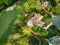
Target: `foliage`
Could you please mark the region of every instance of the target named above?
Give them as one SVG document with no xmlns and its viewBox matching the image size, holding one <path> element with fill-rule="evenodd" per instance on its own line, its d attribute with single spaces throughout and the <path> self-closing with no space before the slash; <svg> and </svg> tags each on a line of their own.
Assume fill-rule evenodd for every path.
<svg viewBox="0 0 60 45">
<path fill-rule="evenodd" d="M 48 25 L 51 21 L 51 19 L 50 18 L 46 18 L 45 21 L 46 25 Z"/>
<path fill-rule="evenodd" d="M 23 30 L 22 31 L 24 35 L 31 35 L 31 28 L 29 27 L 23 27 Z"/>
<path fill-rule="evenodd" d="M 12 4 L 13 4 L 13 2 L 17 1 L 15 0 L 3 0 L 4 3 L 8 6 Z"/>
<path fill-rule="evenodd" d="M 56 16 L 52 18 L 52 21 L 53 25 L 57 26 L 58 28 L 59 30 L 60 28 L 60 24 L 59 26 L 60 22 L 60 17 L 57 16 L 60 16 L 60 10 L 59 12 L 60 8 L 60 5 L 58 5 L 60 0 L 56 0 L 57 4 L 55 7 L 52 7 L 52 12 L 55 14 L 51 14 Z"/>
<path fill-rule="evenodd" d="M 4 44 L 2 45 L 28 45 L 28 40 L 29 42 L 28 37 L 24 37 L 23 39 L 23 37 L 20 33 L 16 33 L 14 34 L 9 36 L 8 41 Z M 21 39 L 21 37 L 22 37 L 22 38 Z M 23 42 L 24 42 L 24 43 L 23 44 Z"/>
<path fill-rule="evenodd" d="M 16 33 L 12 35 L 12 39 L 15 40 L 19 39 L 21 36 L 21 34 L 20 33 Z"/>
<path fill-rule="evenodd" d="M 15 10 L 10 11 L 12 10 L 8 11 L 3 11 L 5 12 L 1 13 L 0 18 L 0 44 L 6 41 L 7 36 L 11 33 L 13 32 L 14 28 L 14 23 L 16 19 L 16 15 L 19 14 L 18 10 L 14 9 Z"/>
<path fill-rule="evenodd" d="M 55 7 L 57 5 L 60 0 L 48 0 L 50 1 L 52 6 Z"/>
<path fill-rule="evenodd" d="M 17 1 L 15 0 L 0 0 L 0 9 L 3 9 L 7 6 L 9 6 L 13 4 L 13 2 Z"/>
<path fill-rule="evenodd" d="M 24 24 L 25 17 L 24 16 L 19 14 L 20 15 L 16 15 L 18 16 L 16 22 L 15 23 L 21 26 Z"/>
<path fill-rule="evenodd" d="M 28 1 L 24 3 L 24 9 L 27 13 L 28 12 L 36 10 L 37 11 L 41 9 L 41 5 L 40 0 L 26 0 Z"/>
<path fill-rule="evenodd" d="M 60 6 L 58 5 L 57 5 L 52 9 L 54 12 L 54 14 L 60 16 Z"/>
<path fill-rule="evenodd" d="M 56 1 L 54 0 L 49 0 L 51 4 L 53 7 L 56 6 Z"/>
<path fill-rule="evenodd" d="M 12 45 L 12 43 L 10 42 L 5 43 L 7 44 L 3 44 L 6 45 Z"/>
<path fill-rule="evenodd" d="M 54 29 L 48 29 L 47 32 L 48 30 L 48 35 L 45 36 L 45 38 L 49 39 L 51 37 L 55 36 L 57 34 L 52 30 Z"/>
<path fill-rule="evenodd" d="M 4 43 L 6 39 L 7 42 L 4 44 L 3 45 L 33 45 L 38 44 L 39 45 L 40 42 L 38 41 L 41 41 L 43 43 L 45 44 L 43 44 L 42 45 L 46 44 L 45 43 L 44 39 L 45 40 L 47 38 L 49 38 L 56 35 L 57 33 L 58 35 L 57 29 L 58 31 L 57 27 L 59 27 L 60 29 L 60 24 L 59 26 L 60 22 L 60 17 L 58 18 L 54 18 L 56 17 L 52 18 L 52 22 L 51 19 L 51 14 L 47 14 L 44 10 L 44 9 L 41 11 L 41 4 L 40 0 L 29 0 L 25 1 L 27 0 L 21 0 L 23 1 L 18 3 L 20 4 L 17 4 L 16 8 L 12 10 L 7 11 L 9 12 L 6 11 L 0 14 L 0 43 L 2 45 L 1 43 Z M 39 12 L 40 10 L 41 12 L 39 13 L 42 14 L 43 17 L 44 15 L 43 22 L 44 20 L 47 26 L 51 21 L 55 26 L 58 26 L 56 27 L 53 26 L 52 28 L 52 26 L 48 28 L 50 29 L 46 30 L 38 26 L 34 25 L 34 27 L 29 27 L 25 24 L 27 23 L 26 20 L 29 16 L 31 12 Z M 60 1 L 58 0 L 49 0 L 51 3 L 53 7 L 50 9 L 54 11 L 54 14 L 56 14 L 56 16 L 60 15 L 60 6 L 59 6 L 56 4 Z M 14 1 L 10 0 L 8 2 L 8 0 L 5 1 L 5 0 L 4 1 L 4 2 L 3 1 L 3 0 L 1 0 L 0 1 L 1 3 L 2 1 L 3 3 L 1 4 L 3 5 L 7 5 L 8 6 L 12 4 L 12 3 L 13 2 Z M 25 17 L 26 11 L 28 15 L 26 16 Z M 3 6 L 2 6 L 0 7 L 2 10 Z M 49 11 L 51 10 L 49 9 L 45 9 Z M 12 2 L 10 2 L 10 1 L 12 1 Z M 31 41 L 31 44 L 30 43 Z"/>
<path fill-rule="evenodd" d="M 55 0 L 57 4 L 60 0 Z"/>
<path fill-rule="evenodd" d="M 42 36 L 44 36 L 48 35 L 48 31 L 47 31 L 43 29 L 38 26 L 34 26 L 32 30 L 36 31 L 38 33 Z"/>
<path fill-rule="evenodd" d="M 17 18 L 14 24 L 15 26 L 15 30 L 21 32 L 22 30 L 22 26 L 26 25 L 25 24 L 25 20 L 26 18 L 23 14 L 19 14 L 18 13 Z"/>
<path fill-rule="evenodd" d="M 21 38 L 20 40 L 16 41 L 19 45 L 28 45 L 28 38 Z"/>
<path fill-rule="evenodd" d="M 0 9 L 2 9 L 6 8 L 6 5 L 2 2 L 0 2 Z"/>
</svg>

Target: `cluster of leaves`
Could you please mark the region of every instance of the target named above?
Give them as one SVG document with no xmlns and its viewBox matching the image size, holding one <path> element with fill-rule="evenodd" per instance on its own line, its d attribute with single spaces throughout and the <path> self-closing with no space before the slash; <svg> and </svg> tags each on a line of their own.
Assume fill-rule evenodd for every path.
<svg viewBox="0 0 60 45">
<path fill-rule="evenodd" d="M 23 15 L 19 15 L 21 14 L 17 15 L 18 16 L 16 22 L 15 20 L 15 25 L 17 29 L 20 27 L 24 26 L 25 22 L 25 16 Z"/>
<path fill-rule="evenodd" d="M 59 3 L 60 0 L 55 0 L 57 4 L 58 3 Z"/>
<path fill-rule="evenodd" d="M 14 33 L 16 34 L 13 34 L 8 37 L 8 41 L 4 44 L 2 45 L 28 45 L 28 40 L 29 42 L 28 37 L 24 36 L 23 35 L 19 33 Z M 23 39 L 23 37 L 24 37 L 24 38 Z"/>
<path fill-rule="evenodd" d="M 8 6 L 12 5 L 16 0 L 0 0 L 0 9 L 3 9 L 7 7 Z"/>
<path fill-rule="evenodd" d="M 14 33 L 10 36 L 8 37 L 8 41 L 4 44 L 2 45 L 29 45 L 29 40 L 30 38 L 28 37 L 31 37 L 31 28 L 26 26 L 25 26 L 24 22 L 25 24 L 25 17 L 26 19 L 25 15 L 19 14 L 17 15 L 17 19 L 14 24 L 15 24 L 15 29 Z M 18 32 L 17 33 L 17 31 L 18 31 Z M 34 40 L 34 42 L 35 42 L 35 41 Z M 23 44 L 23 42 L 24 42 L 24 43 Z"/>
<path fill-rule="evenodd" d="M 26 25 L 25 20 L 26 20 L 26 16 L 24 15 L 19 14 L 18 16 L 17 14 L 17 18 L 14 24 L 15 24 L 15 30 L 23 34 L 24 35 L 31 35 L 31 31 L 30 33 L 31 28 L 26 26 L 24 25 Z"/>
<path fill-rule="evenodd" d="M 34 10 L 39 11 L 41 9 L 41 5 L 40 0 L 27 0 L 27 2 L 25 2 L 23 6 L 24 6 L 25 13 L 26 12 L 27 12 L 36 11 Z"/>
<path fill-rule="evenodd" d="M 60 5 L 56 5 L 53 9 L 55 15 L 56 15 L 60 16 Z"/>
<path fill-rule="evenodd" d="M 42 36 L 44 36 L 48 35 L 48 31 L 43 29 L 38 26 L 35 26 L 31 29 L 38 33 Z"/>
</svg>

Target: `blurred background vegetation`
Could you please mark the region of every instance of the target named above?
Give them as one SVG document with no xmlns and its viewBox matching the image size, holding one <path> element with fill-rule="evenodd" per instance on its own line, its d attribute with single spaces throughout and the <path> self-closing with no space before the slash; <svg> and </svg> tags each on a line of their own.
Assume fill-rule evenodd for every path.
<svg viewBox="0 0 60 45">
<path fill-rule="evenodd" d="M 60 34 L 60 33 L 59 29 L 55 26 L 53 25 L 47 30 L 44 29 L 40 27 L 35 25 L 32 29 L 26 26 L 26 22 L 24 21 L 28 18 L 26 17 L 29 17 L 30 13 L 35 12 L 42 14 L 44 16 L 44 20 L 47 26 L 51 21 L 51 16 L 43 10 L 41 8 L 41 2 L 40 1 L 42 0 L 0 0 L 0 11 L 6 9 L 6 8 L 11 6 L 11 5 L 15 4 L 15 1 L 16 3 L 16 7 L 12 10 L 2 12 L 1 14 L 0 12 L 0 44 L 3 45 L 1 44 L 6 45 L 32 45 L 30 44 L 35 45 L 35 44 L 40 45 L 47 45 L 46 41 L 45 40 L 45 39 L 49 39 L 49 38 L 54 36 L 58 34 Z M 47 1 L 51 1 L 50 2 L 52 6 L 52 8 L 50 9 L 46 9 L 49 11 L 53 11 L 53 14 L 60 16 L 60 6 L 58 4 L 60 1 L 60 0 L 49 0 Z M 31 30 L 39 34 L 38 36 L 35 35 L 31 33 Z M 25 13 L 28 13 L 28 16 L 25 16 Z M 17 1 L 21 1 L 19 2 L 17 2 Z"/>
</svg>

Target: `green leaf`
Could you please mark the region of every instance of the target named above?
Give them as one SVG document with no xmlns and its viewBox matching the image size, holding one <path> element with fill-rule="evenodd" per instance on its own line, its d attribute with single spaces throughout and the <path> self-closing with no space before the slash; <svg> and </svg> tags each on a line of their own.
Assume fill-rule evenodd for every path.
<svg viewBox="0 0 60 45">
<path fill-rule="evenodd" d="M 6 11 L 1 14 L 0 17 L 0 44 L 4 44 L 2 43 L 5 42 L 7 38 L 8 35 L 13 32 L 14 27 L 14 23 L 16 19 L 16 16 L 19 12 L 18 11 L 14 9 L 15 10 L 9 11 L 6 12 Z"/>
<path fill-rule="evenodd" d="M 60 17 L 55 17 L 52 19 L 52 23 L 60 29 Z"/>
<path fill-rule="evenodd" d="M 25 38 L 22 38 L 15 42 L 18 43 L 20 45 L 28 45 L 28 40 L 29 42 L 28 38 L 24 37 Z"/>
</svg>

